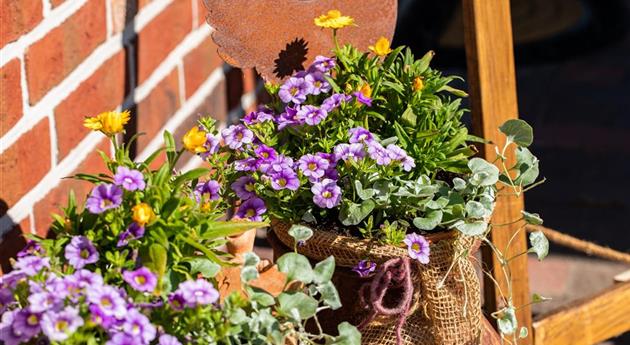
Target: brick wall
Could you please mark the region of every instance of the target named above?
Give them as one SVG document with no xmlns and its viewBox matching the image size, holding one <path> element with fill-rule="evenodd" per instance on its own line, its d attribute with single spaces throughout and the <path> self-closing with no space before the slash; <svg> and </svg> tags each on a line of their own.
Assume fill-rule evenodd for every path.
<svg viewBox="0 0 630 345">
<path fill-rule="evenodd" d="M 109 144 L 99 133 L 93 133 L 82 127 L 83 118 L 107 110 L 131 109 L 134 119 L 129 127 L 132 132 L 146 132 L 134 149 L 139 159 L 162 144 L 161 132 L 166 129 L 180 135 L 191 126 L 199 115 L 211 115 L 222 121 L 232 121 L 255 103 L 257 82 L 253 72 L 232 69 L 223 64 L 210 37 L 211 29 L 205 22 L 205 10 L 200 0 L 0 0 L 0 238 L 0 265 L 6 270 L 7 258 L 22 247 L 22 233 L 37 233 L 45 236 L 50 223 L 50 214 L 66 203 L 66 194 L 73 188 L 81 200 L 90 190 L 83 182 L 61 179 L 78 171 L 97 172 L 104 168 L 94 150 L 111 151 Z M 200 163 L 195 157 L 186 156 L 182 168 L 188 169 Z"/>
</svg>

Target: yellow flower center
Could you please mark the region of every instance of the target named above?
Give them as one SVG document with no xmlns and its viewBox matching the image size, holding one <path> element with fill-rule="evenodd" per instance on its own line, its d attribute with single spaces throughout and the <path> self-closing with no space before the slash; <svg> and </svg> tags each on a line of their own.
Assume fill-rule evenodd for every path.
<svg viewBox="0 0 630 345">
<path fill-rule="evenodd" d="M 291 95 L 294 96 L 299 92 L 299 88 L 298 88 L 294 86 L 295 87 L 291 87 L 289 92 L 290 92 Z"/>
<path fill-rule="evenodd" d="M 101 302 L 100 304 L 105 307 L 109 307 L 112 306 L 112 302 L 109 298 L 105 297 L 103 297 L 100 302 Z"/>
<path fill-rule="evenodd" d="M 249 192 L 253 192 L 255 189 L 255 187 L 253 183 L 247 183 L 246 185 L 245 183 L 244 189 Z"/>
<path fill-rule="evenodd" d="M 136 283 L 141 285 L 145 284 L 147 280 L 146 279 L 144 276 L 139 275 L 134 278 L 134 279 Z"/>
<path fill-rule="evenodd" d="M 280 180 L 279 178 L 277 182 L 280 186 L 284 186 L 282 187 L 286 186 L 287 182 L 288 181 L 284 178 L 280 178 Z"/>
<path fill-rule="evenodd" d="M 317 164 L 315 163 L 309 163 L 308 165 L 308 169 L 311 170 L 315 170 L 317 168 Z"/>
<path fill-rule="evenodd" d="M 332 193 L 330 191 L 326 191 L 322 193 L 322 196 L 327 199 L 332 197 Z"/>
<path fill-rule="evenodd" d="M 55 329 L 58 331 L 65 331 L 69 325 L 67 321 L 63 320 L 58 320 L 55 324 Z"/>
<path fill-rule="evenodd" d="M 39 317 L 38 319 L 37 315 L 31 314 L 27 319 L 27 323 L 32 326 L 34 326 L 38 324 L 39 322 Z"/>
<path fill-rule="evenodd" d="M 416 251 L 420 251 L 420 245 L 417 243 L 413 243 L 411 246 L 412 250 L 418 252 Z"/>
<path fill-rule="evenodd" d="M 246 216 L 251 218 L 252 217 L 256 215 L 256 213 L 254 209 L 248 209 L 246 213 Z"/>
<path fill-rule="evenodd" d="M 87 259 L 90 255 L 89 251 L 86 249 L 82 249 L 80 252 L 80 257 L 84 259 Z"/>
</svg>

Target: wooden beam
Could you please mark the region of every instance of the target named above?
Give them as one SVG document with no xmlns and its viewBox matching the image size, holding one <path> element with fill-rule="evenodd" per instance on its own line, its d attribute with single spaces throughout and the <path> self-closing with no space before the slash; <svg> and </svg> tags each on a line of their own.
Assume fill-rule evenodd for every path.
<svg viewBox="0 0 630 345">
<path fill-rule="evenodd" d="M 534 345 L 592 345 L 621 334 L 630 330 L 630 282 L 618 284 L 599 294 L 573 303 L 561 310 L 545 316 L 541 320 L 534 323 Z"/>
<path fill-rule="evenodd" d="M 509 0 L 463 0 L 463 6 L 467 63 L 473 120 L 473 130 L 475 134 L 490 140 L 501 147 L 504 141 L 498 130 L 499 126 L 507 120 L 518 117 L 518 112 L 510 10 Z M 513 278 L 513 300 L 516 307 L 523 306 L 530 302 L 527 263 L 527 256 L 521 256 L 511 262 L 510 267 Z M 524 204 L 523 197 L 498 197 L 492 223 L 507 223 L 520 218 Z M 502 274 L 499 262 L 488 248 L 482 249 L 484 262 L 500 285 L 502 291 L 507 291 L 507 283 Z M 500 304 L 500 292 L 487 276 L 484 285 L 486 311 L 495 311 Z M 494 229 L 491 234 L 491 240 L 502 251 L 506 248 L 508 241 L 518 228 L 513 225 Z M 521 230 L 516 236 L 507 255 L 521 253 L 527 249 L 526 232 Z M 520 326 L 531 326 L 531 307 L 523 307 L 516 312 Z M 482 150 L 482 154 L 492 162 L 496 156 L 492 145 L 486 145 Z M 531 337 L 522 342 L 527 344 L 531 343 Z M 514 157 L 510 155 L 507 160 L 513 161 Z"/>
</svg>

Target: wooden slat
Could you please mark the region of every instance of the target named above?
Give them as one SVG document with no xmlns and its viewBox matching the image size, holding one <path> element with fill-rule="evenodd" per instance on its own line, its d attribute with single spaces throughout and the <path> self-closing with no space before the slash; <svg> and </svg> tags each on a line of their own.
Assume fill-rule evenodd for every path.
<svg viewBox="0 0 630 345">
<path fill-rule="evenodd" d="M 498 127 L 507 120 L 518 117 L 514 60 L 509 0 L 463 0 L 466 51 L 473 120 L 473 130 L 475 134 L 482 136 L 501 146 L 505 141 L 498 131 Z M 529 293 L 527 263 L 527 256 L 521 256 L 510 263 L 513 280 L 514 304 L 518 307 L 529 303 Z M 506 223 L 520 218 L 524 203 L 522 197 L 500 197 L 493 217 L 493 223 Z M 501 286 L 501 290 L 506 291 L 506 281 L 501 273 L 500 265 L 489 249 L 482 250 L 485 263 Z M 487 311 L 496 311 L 500 294 L 490 279 L 486 278 L 484 285 L 486 307 Z M 491 233 L 492 242 L 503 251 L 512 234 L 516 231 L 516 227 L 500 227 Z M 525 230 L 515 237 L 508 255 L 523 252 L 527 246 Z M 518 310 L 517 315 L 520 325 L 531 326 L 531 307 L 525 307 Z M 492 161 L 496 155 L 491 144 L 481 149 L 485 157 Z M 531 339 L 525 339 L 524 343 L 531 343 Z M 508 160 L 514 160 L 514 156 L 509 156 Z"/>
<path fill-rule="evenodd" d="M 626 332 L 630 331 L 630 283 L 621 283 L 595 296 L 573 303 L 559 311 L 543 317 L 540 321 L 534 322 L 534 345 L 590 345 L 598 343 Z"/>
</svg>

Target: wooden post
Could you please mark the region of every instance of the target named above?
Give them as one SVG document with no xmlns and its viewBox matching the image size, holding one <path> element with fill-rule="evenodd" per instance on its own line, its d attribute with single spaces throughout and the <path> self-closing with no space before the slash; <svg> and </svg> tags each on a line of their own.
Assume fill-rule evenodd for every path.
<svg viewBox="0 0 630 345">
<path fill-rule="evenodd" d="M 463 0 L 463 6 L 467 63 L 473 120 L 473 130 L 476 134 L 486 138 L 502 147 L 504 140 L 497 128 L 506 120 L 518 117 L 518 112 L 510 10 L 509 0 Z M 510 267 L 513 278 L 513 302 L 517 308 L 530 302 L 528 281 L 527 256 L 521 256 L 511 262 Z M 492 222 L 498 224 L 508 223 L 521 217 L 524 202 L 522 197 L 502 197 L 498 198 Z M 488 247 L 482 250 L 484 265 L 490 269 L 494 277 L 499 283 L 501 290 L 506 291 L 506 280 L 501 272 L 500 265 Z M 490 240 L 502 251 L 506 248 L 508 242 L 519 226 L 506 226 L 493 229 Z M 500 294 L 492 281 L 487 276 L 484 282 L 485 303 L 488 313 L 497 310 Z M 530 330 L 528 339 L 524 339 L 523 343 L 532 344 L 532 320 L 530 307 L 523 307 L 517 311 L 519 326 L 527 326 Z M 517 234 L 507 255 L 511 255 L 525 251 L 527 247 L 526 231 L 522 230 Z M 482 150 L 482 154 L 492 162 L 496 154 L 492 145 L 486 145 Z M 508 157 L 512 162 L 515 157 Z"/>
</svg>

